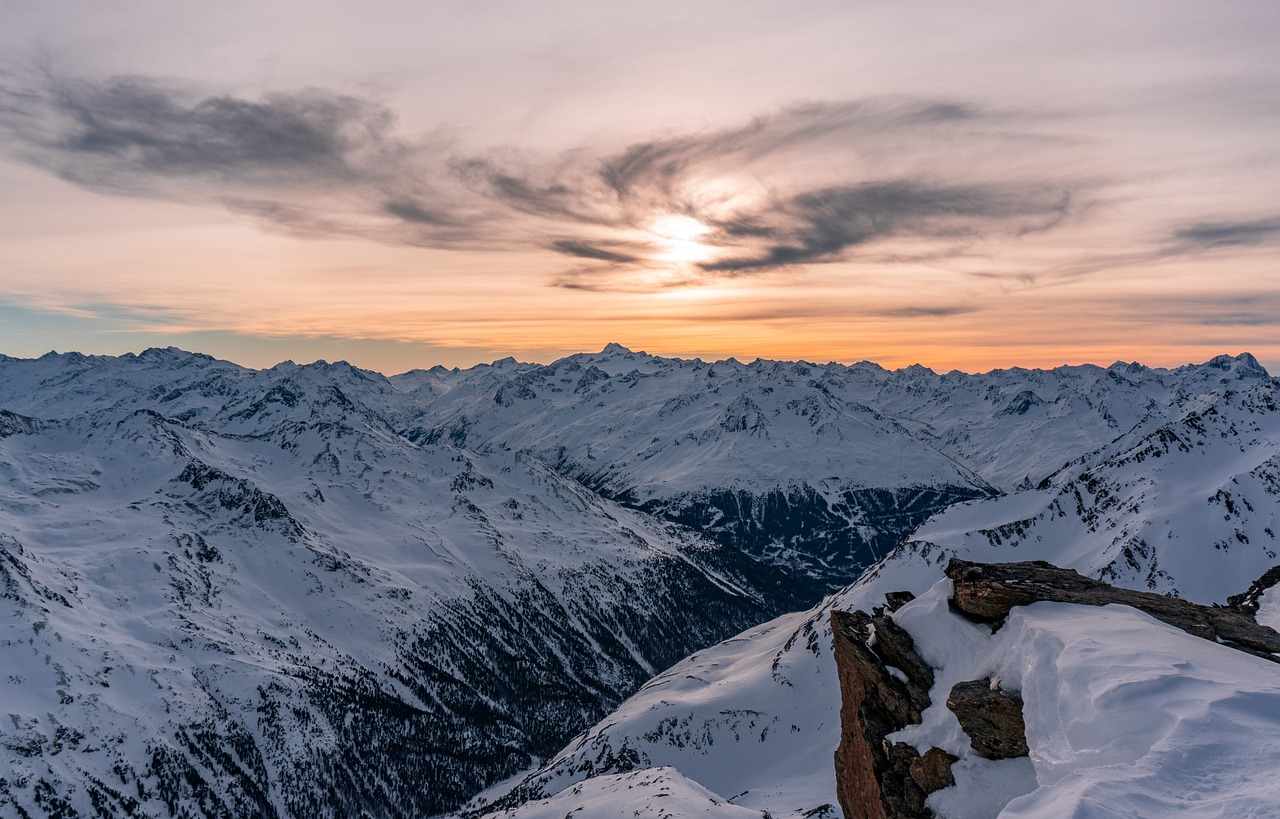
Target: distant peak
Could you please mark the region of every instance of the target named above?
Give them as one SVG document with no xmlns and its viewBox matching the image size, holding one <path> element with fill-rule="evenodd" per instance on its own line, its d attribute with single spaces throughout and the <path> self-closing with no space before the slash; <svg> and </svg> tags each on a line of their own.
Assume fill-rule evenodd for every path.
<svg viewBox="0 0 1280 819">
<path fill-rule="evenodd" d="M 142 351 L 137 357 L 141 359 L 156 360 L 171 359 L 179 357 L 185 357 L 193 355 L 175 346 L 168 346 L 166 347 L 150 347 Z"/>
<path fill-rule="evenodd" d="M 1264 376 L 1268 375 L 1266 370 L 1251 353 L 1243 352 L 1236 356 L 1220 355 L 1206 362 L 1203 366 L 1224 370 L 1236 371 L 1243 375 L 1257 375 Z"/>
<path fill-rule="evenodd" d="M 1243 352 L 1236 356 L 1235 360 L 1241 367 L 1249 369 L 1258 370 L 1265 372 L 1265 368 L 1260 363 L 1250 352 Z"/>
<path fill-rule="evenodd" d="M 885 368 L 878 363 L 864 359 L 848 365 L 848 369 L 867 370 L 875 372 L 888 372 Z"/>
<path fill-rule="evenodd" d="M 356 368 L 344 359 L 335 360 L 331 362 L 325 359 L 318 359 L 305 367 L 310 369 L 331 370 L 354 370 Z"/>
<path fill-rule="evenodd" d="M 1112 371 L 1129 374 L 1137 374 L 1147 370 L 1145 366 L 1137 362 L 1126 362 L 1117 360 L 1107 368 Z"/>
<path fill-rule="evenodd" d="M 601 350 L 600 355 L 627 354 L 631 354 L 634 352 L 626 347 L 618 343 L 610 342 Z"/>
</svg>

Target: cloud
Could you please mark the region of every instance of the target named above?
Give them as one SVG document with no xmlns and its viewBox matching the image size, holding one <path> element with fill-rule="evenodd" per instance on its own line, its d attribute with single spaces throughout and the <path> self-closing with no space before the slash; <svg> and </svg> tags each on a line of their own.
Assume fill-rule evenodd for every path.
<svg viewBox="0 0 1280 819">
<path fill-rule="evenodd" d="M 560 239 L 552 242 L 551 246 L 556 252 L 575 257 L 619 264 L 633 264 L 641 261 L 641 257 L 602 247 L 578 240 L 568 239 Z"/>
<path fill-rule="evenodd" d="M 123 77 L 100 84 L 46 77 L 43 87 L 28 88 L 20 96 L 10 87 L 5 95 L 17 103 L 3 122 L 22 142 L 28 156 L 69 180 L 97 190 L 126 193 L 155 193 L 167 190 L 166 180 L 199 180 L 223 186 L 331 188 L 346 186 L 368 175 L 379 163 L 397 163 L 411 150 L 389 135 L 395 118 L 388 109 L 365 100 L 320 90 L 268 94 L 257 102 L 224 95 L 198 97 L 150 79 Z"/>
<path fill-rule="evenodd" d="M 383 208 L 389 214 L 406 222 L 426 225 L 441 226 L 452 226 L 457 224 L 456 220 L 448 213 L 430 209 L 423 203 L 409 199 L 398 199 L 384 203 Z"/>
<path fill-rule="evenodd" d="M 885 238 L 907 235 L 915 238 L 960 240 L 996 230 L 1015 232 L 1047 228 L 1065 216 L 1071 199 L 1067 193 L 1051 188 L 994 182 L 961 186 L 933 185 L 917 181 L 897 180 L 807 191 L 721 226 L 730 235 L 764 239 L 764 246 L 751 255 L 730 257 L 700 265 L 704 271 L 733 273 L 833 260 L 850 248 Z"/>
<path fill-rule="evenodd" d="M 579 289 L 653 290 L 837 261 L 891 240 L 918 240 L 922 251 L 944 260 L 981 237 L 1051 230 L 1071 213 L 1071 205 L 1090 185 L 1045 174 L 1007 173 L 1009 151 L 1033 157 L 1047 141 L 1028 112 L 994 111 L 962 102 L 901 97 L 799 104 L 736 126 L 662 135 L 611 149 L 583 145 L 557 154 L 469 148 L 441 138 L 399 135 L 394 112 L 374 101 L 318 89 L 268 93 L 257 99 L 201 93 L 172 82 L 128 76 L 95 83 L 37 71 L 24 78 L 0 74 L 0 131 L 18 156 L 84 188 L 107 193 L 213 203 L 256 218 L 266 226 L 300 236 L 355 236 L 379 242 L 438 248 L 544 252 L 576 259 L 552 284 Z M 655 226 L 677 215 L 707 229 L 695 239 L 665 236 Z M 1236 241 L 1246 241 L 1246 226 L 1237 226 Z"/>
<path fill-rule="evenodd" d="M 1280 243 L 1280 216 L 1247 221 L 1217 221 L 1201 222 L 1173 231 L 1173 245 L 1186 250 L 1209 250 L 1227 247 L 1252 246 L 1265 244 Z"/>
<path fill-rule="evenodd" d="M 972 121 L 982 116 L 979 109 L 964 104 L 902 97 L 873 100 L 800 104 L 771 115 L 758 117 L 740 127 L 638 142 L 603 162 L 598 175 L 622 199 L 647 194 L 678 194 L 685 179 L 710 165 L 738 167 L 824 143 L 839 142 L 854 144 L 893 133 L 900 133 Z"/>
</svg>

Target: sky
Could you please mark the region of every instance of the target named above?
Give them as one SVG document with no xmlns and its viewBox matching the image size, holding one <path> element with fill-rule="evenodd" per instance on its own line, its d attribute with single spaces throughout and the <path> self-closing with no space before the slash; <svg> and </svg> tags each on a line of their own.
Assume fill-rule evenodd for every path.
<svg viewBox="0 0 1280 819">
<path fill-rule="evenodd" d="M 390 373 L 437 364 L 463 366 L 507 356 L 539 362 L 616 343 L 666 356 L 923 364 L 939 371 L 1125 360 L 1164 367 L 1247 351 L 1280 373 L 1280 5 L 1273 0 L 1004 1 L 656 0 L 641 4 L 555 0 L 174 3 L 169 0 L 0 0 L 0 353 L 28 357 L 52 350 L 112 354 L 171 344 L 255 366 L 325 358 Z"/>
</svg>

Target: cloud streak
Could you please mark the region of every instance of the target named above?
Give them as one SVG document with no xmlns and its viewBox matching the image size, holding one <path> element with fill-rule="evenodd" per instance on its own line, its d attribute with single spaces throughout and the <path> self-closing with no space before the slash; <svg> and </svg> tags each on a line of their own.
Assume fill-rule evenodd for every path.
<svg viewBox="0 0 1280 819">
<path fill-rule="evenodd" d="M 1173 235 L 1173 245 L 1187 250 L 1210 250 L 1223 248 L 1272 244 L 1280 244 L 1280 217 L 1244 221 L 1217 221 L 1201 222 L 1176 230 Z"/>
<path fill-rule="evenodd" d="M 763 246 L 751 255 L 729 257 L 699 266 L 707 272 L 739 273 L 840 259 L 847 249 L 891 237 L 908 236 L 920 239 L 964 240 L 992 231 L 1018 232 L 1048 229 L 1067 214 L 1070 198 L 1061 190 L 995 182 L 962 186 L 932 185 L 916 181 L 898 180 L 807 191 L 766 210 L 761 210 L 721 226 L 726 234 L 764 240 Z"/>
<path fill-rule="evenodd" d="M 991 235 L 1014 236 L 1057 228 L 1096 184 L 1047 174 L 1007 174 L 999 158 L 1011 150 L 1032 156 L 1053 139 L 1028 127 L 1037 117 L 957 102 L 903 97 L 797 105 L 734 127 L 664 135 L 602 152 L 581 148 L 556 155 L 519 154 L 511 150 L 465 151 L 445 138 L 407 138 L 397 133 L 395 112 L 376 102 L 317 89 L 272 93 L 253 100 L 222 94 L 200 94 L 172 83 L 131 76 L 93 83 L 41 73 L 0 75 L 0 125 L 13 151 L 26 160 L 84 188 L 105 193 L 218 204 L 299 236 L 353 236 L 386 243 L 438 248 L 544 252 L 575 260 L 553 283 L 576 289 L 653 290 L 841 261 L 891 240 L 917 241 L 936 259 L 962 254 L 970 243 Z M 1280 230 L 1276 222 L 1195 225 L 1178 234 L 1183 241 L 1205 245 L 1262 242 Z M 696 240 L 665 237 L 653 225 L 676 215 L 706 228 Z"/>
<path fill-rule="evenodd" d="M 179 89 L 141 78 L 117 78 L 101 84 L 45 77 L 43 87 L 6 88 L 10 111 L 4 120 L 8 130 L 20 139 L 28 157 L 73 182 L 96 190 L 134 194 L 165 193 L 168 180 L 197 180 L 222 186 L 327 188 L 347 186 L 366 178 L 377 166 L 402 162 L 410 149 L 390 136 L 394 118 L 389 110 L 368 101 L 318 90 L 270 94 L 255 102 L 224 95 L 193 98 Z"/>
</svg>

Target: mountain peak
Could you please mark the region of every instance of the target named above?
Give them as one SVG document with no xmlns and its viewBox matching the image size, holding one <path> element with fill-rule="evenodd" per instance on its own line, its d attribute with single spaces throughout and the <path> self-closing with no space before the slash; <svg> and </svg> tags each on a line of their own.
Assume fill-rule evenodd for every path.
<svg viewBox="0 0 1280 819">
<path fill-rule="evenodd" d="M 1215 357 L 1204 363 L 1203 367 L 1209 367 L 1235 373 L 1242 377 L 1251 376 L 1269 376 L 1268 372 L 1251 353 L 1243 352 L 1235 356 L 1223 354 Z"/>
<path fill-rule="evenodd" d="M 169 346 L 165 347 L 150 347 L 145 349 L 136 357 L 141 360 L 156 361 L 171 361 L 195 357 L 207 357 L 181 349 L 175 346 Z"/>
<path fill-rule="evenodd" d="M 624 346 L 615 342 L 610 342 L 602 349 L 599 355 L 629 355 L 635 352 Z"/>
<path fill-rule="evenodd" d="M 1147 370 L 1145 366 L 1137 362 L 1126 362 L 1118 360 L 1111 364 L 1107 369 L 1115 372 L 1129 374 L 1137 374 Z"/>
</svg>

